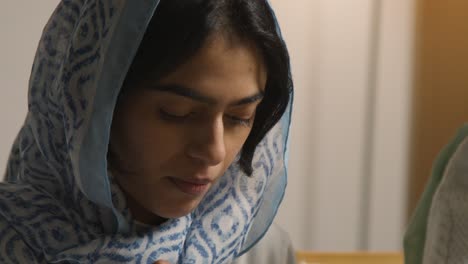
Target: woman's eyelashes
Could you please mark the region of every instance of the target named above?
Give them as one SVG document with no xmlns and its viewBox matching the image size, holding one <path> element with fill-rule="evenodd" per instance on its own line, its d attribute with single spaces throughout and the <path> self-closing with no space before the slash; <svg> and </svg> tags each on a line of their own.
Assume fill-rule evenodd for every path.
<svg viewBox="0 0 468 264">
<path fill-rule="evenodd" d="M 186 120 L 192 113 L 190 112 L 186 114 L 174 113 L 163 109 L 159 109 L 159 113 L 161 118 L 166 121 L 179 121 L 181 122 Z"/>
<path fill-rule="evenodd" d="M 184 114 L 172 112 L 161 108 L 160 110 L 159 108 L 159 114 L 162 120 L 173 123 L 184 123 L 191 120 L 189 119 L 197 113 L 191 112 L 189 112 Z M 225 114 L 225 118 L 226 117 L 228 122 L 233 125 L 240 125 L 249 127 L 252 125 L 253 117 L 254 116 L 247 118 L 242 118 L 237 116 Z"/>
<path fill-rule="evenodd" d="M 241 118 L 233 116 L 227 115 L 230 121 L 237 125 L 241 125 L 245 126 L 250 127 L 252 123 L 252 117 L 248 118 Z"/>
</svg>

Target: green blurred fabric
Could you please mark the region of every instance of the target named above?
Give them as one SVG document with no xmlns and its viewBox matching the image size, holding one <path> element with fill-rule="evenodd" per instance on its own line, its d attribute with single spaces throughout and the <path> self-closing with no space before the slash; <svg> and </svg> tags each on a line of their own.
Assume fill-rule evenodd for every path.
<svg viewBox="0 0 468 264">
<path fill-rule="evenodd" d="M 432 173 L 424 192 L 412 217 L 404 238 L 404 242 L 405 264 L 423 264 L 424 250 L 426 240 L 429 217 L 433 203 L 433 199 L 446 171 L 447 167 L 460 145 L 468 136 L 468 125 L 464 125 L 458 132 L 456 136 L 441 152 L 435 162 L 433 168 Z"/>
</svg>

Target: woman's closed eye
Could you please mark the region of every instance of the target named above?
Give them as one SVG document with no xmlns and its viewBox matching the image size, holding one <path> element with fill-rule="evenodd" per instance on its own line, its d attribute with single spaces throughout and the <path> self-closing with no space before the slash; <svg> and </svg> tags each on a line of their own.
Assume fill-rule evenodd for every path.
<svg viewBox="0 0 468 264">
<path fill-rule="evenodd" d="M 193 112 L 181 113 L 177 113 L 175 112 L 162 109 L 159 109 L 159 113 L 161 118 L 166 121 L 171 122 L 177 122 L 182 123 L 188 121 L 188 119 L 195 115 L 195 113 Z M 227 121 L 231 123 L 229 124 L 236 125 L 240 125 L 249 127 L 252 124 L 253 118 L 252 116 L 247 118 L 243 117 L 239 117 L 234 115 L 230 115 L 226 114 L 225 116 L 228 120 Z"/>
<path fill-rule="evenodd" d="M 245 126 L 250 127 L 252 123 L 253 117 L 246 118 L 242 118 L 230 115 L 226 115 L 227 118 L 236 125 L 241 125 Z"/>
<path fill-rule="evenodd" d="M 170 111 L 165 110 L 161 108 L 159 111 L 160 116 L 163 120 L 170 121 L 184 121 L 193 114 L 192 112 L 184 113 L 177 113 Z"/>
</svg>

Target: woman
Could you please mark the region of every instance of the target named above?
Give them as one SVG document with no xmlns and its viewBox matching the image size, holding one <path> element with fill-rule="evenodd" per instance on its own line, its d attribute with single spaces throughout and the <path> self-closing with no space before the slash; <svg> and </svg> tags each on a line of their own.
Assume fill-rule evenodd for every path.
<svg viewBox="0 0 468 264">
<path fill-rule="evenodd" d="M 265 0 L 189 0 L 133 1 L 62 0 L 45 28 L 35 59 L 29 87 L 29 111 L 25 122 L 13 146 L 6 175 L 7 183 L 0 184 L 0 263 L 151 263 L 165 259 L 171 263 L 229 263 L 252 247 L 268 229 L 283 195 L 286 182 L 285 155 L 292 95 L 288 54 L 277 29 L 273 13 Z"/>
</svg>

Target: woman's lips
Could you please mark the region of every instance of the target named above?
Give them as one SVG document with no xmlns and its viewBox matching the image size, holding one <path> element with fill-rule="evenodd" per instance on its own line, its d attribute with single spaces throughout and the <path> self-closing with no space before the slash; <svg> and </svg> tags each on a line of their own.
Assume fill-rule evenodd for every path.
<svg viewBox="0 0 468 264">
<path fill-rule="evenodd" d="M 210 181 L 196 181 L 182 180 L 177 178 L 171 177 L 169 177 L 169 179 L 178 189 L 187 194 L 195 196 L 199 196 L 202 195 L 207 192 L 208 188 L 209 190 Z"/>
</svg>

